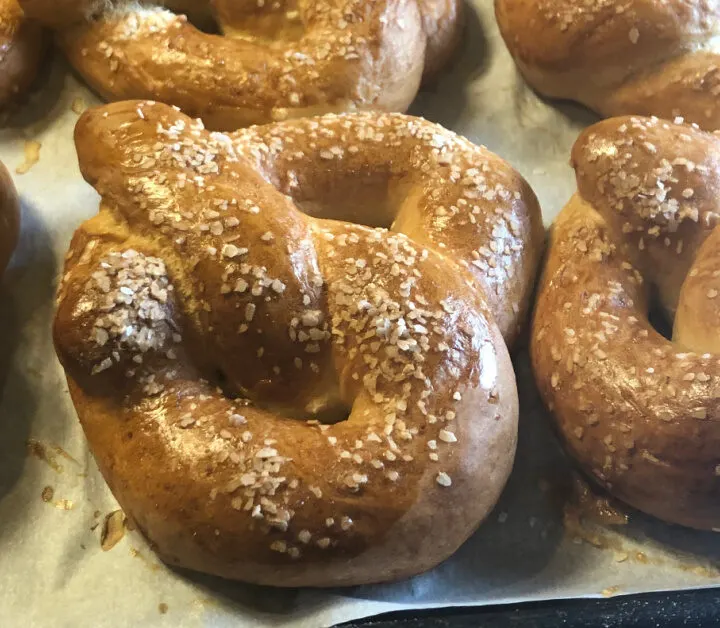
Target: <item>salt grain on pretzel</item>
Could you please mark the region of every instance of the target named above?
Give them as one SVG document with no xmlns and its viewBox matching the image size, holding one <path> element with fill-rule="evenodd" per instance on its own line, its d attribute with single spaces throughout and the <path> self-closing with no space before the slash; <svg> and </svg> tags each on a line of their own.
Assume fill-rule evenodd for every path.
<svg viewBox="0 0 720 628">
<path fill-rule="evenodd" d="M 532 334 L 532 358 L 537 381 L 546 404 L 553 413 L 568 450 L 593 477 L 616 496 L 639 509 L 671 522 L 703 529 L 720 528 L 720 476 L 720 431 L 716 424 L 720 416 L 720 353 L 718 305 L 716 298 L 720 290 L 720 232 L 716 227 L 720 213 L 720 139 L 692 127 L 651 118 L 616 118 L 586 129 L 574 146 L 572 161 L 577 174 L 578 192 L 555 221 L 544 278 L 540 287 Z M 662 337 L 648 321 L 648 311 L 657 302 L 674 321 L 672 341 Z"/>
<path fill-rule="evenodd" d="M 169 106 L 129 101 L 90 111 L 82 117 L 75 132 L 82 172 L 103 196 L 102 211 L 79 229 L 71 245 L 55 323 L 55 339 L 78 413 L 100 468 L 122 506 L 167 562 L 246 581 L 283 586 L 356 584 L 401 578 L 428 569 L 454 552 L 491 510 L 511 470 L 516 438 L 517 400 L 514 376 L 503 335 L 512 342 L 526 309 L 543 236 L 537 200 L 523 179 L 499 157 L 429 122 L 396 114 L 333 115 L 252 128 L 230 135 L 211 133 Z"/>
<path fill-rule="evenodd" d="M 23 0 L 27 12 L 59 29 L 58 40 L 73 65 L 98 93 L 110 101 L 132 98 L 149 98 L 179 106 L 186 114 L 201 117 L 208 128 L 233 129 L 248 125 L 323 113 L 371 109 L 405 112 L 417 93 L 423 73 L 436 74 L 460 41 L 461 0 L 284 0 L 280 2 L 216 0 L 212 4 L 215 19 L 225 36 L 204 33 L 189 22 L 184 12 L 193 7 L 195 15 L 210 12 L 209 0 L 140 3 L 123 0 L 109 3 L 90 0 L 64 0 L 68 11 L 58 11 L 53 0 Z"/>
</svg>

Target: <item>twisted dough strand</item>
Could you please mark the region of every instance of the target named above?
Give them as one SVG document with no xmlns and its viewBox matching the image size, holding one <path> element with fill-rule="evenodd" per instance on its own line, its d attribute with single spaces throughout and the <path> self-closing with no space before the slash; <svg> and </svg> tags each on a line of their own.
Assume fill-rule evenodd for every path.
<svg viewBox="0 0 720 628">
<path fill-rule="evenodd" d="M 579 2 L 572 0 L 496 0 L 495 5 L 498 22 L 507 46 L 529 84 L 545 96 L 578 101 L 606 117 L 629 114 L 652 115 L 673 120 L 677 116 L 711 130 L 720 128 L 720 108 L 718 104 L 720 58 L 716 52 L 715 39 L 720 32 L 720 2 L 715 0 L 590 0 Z"/>
<path fill-rule="evenodd" d="M 572 152 L 579 190 L 554 223 L 547 264 L 539 292 L 532 333 L 531 358 L 542 396 L 553 414 L 568 450 L 593 477 L 615 495 L 639 509 L 671 522 L 704 529 L 720 528 L 720 429 L 720 359 L 717 353 L 719 317 L 716 299 L 720 293 L 720 260 L 718 250 L 720 139 L 691 127 L 648 118 L 616 118 L 596 125 L 583 132 Z M 672 341 L 660 336 L 647 319 L 656 292 L 670 317 L 676 313 Z"/>
<path fill-rule="evenodd" d="M 460 39 L 462 20 L 460 0 L 289 0 L 278 3 L 258 3 L 253 0 L 219 0 L 193 3 L 182 0 L 141 4 L 127 0 L 112 2 L 62 0 L 67 11 L 58 11 L 54 0 L 23 0 L 26 13 L 58 29 L 58 41 L 73 65 L 97 92 L 110 101 L 132 98 L 148 98 L 176 105 L 189 115 L 202 117 L 208 128 L 226 129 L 330 112 L 364 110 L 405 111 L 416 96 L 423 75 L 434 76 L 447 61 Z M 187 11 L 197 23 L 217 22 L 224 36 L 202 32 L 187 20 Z"/>
<path fill-rule="evenodd" d="M 515 442 L 517 399 L 511 362 L 496 319 L 511 340 L 527 304 L 542 239 L 539 208 L 526 182 L 498 157 L 435 125 L 402 115 L 360 114 L 293 121 L 224 135 L 210 132 L 169 106 L 130 101 L 87 112 L 79 122 L 76 139 L 82 172 L 104 197 L 101 213 L 81 227 L 73 241 L 59 300 L 54 336 L 79 415 L 99 465 L 118 500 L 168 562 L 248 581 L 281 586 L 351 584 L 399 578 L 427 569 L 454 552 L 492 508 L 511 469 Z M 391 231 L 344 222 L 348 218 L 391 227 Z"/>
</svg>

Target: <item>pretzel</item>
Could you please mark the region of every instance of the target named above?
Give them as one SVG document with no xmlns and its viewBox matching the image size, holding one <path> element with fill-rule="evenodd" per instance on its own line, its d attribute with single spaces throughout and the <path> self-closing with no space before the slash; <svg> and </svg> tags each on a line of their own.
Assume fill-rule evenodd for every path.
<svg viewBox="0 0 720 628">
<path fill-rule="evenodd" d="M 511 470 L 516 442 L 517 392 L 506 343 L 515 337 L 527 305 L 543 234 L 537 200 L 521 176 L 497 156 L 430 122 L 397 114 L 362 113 L 283 122 L 226 135 L 210 132 L 169 106 L 138 101 L 118 103 L 86 112 L 77 125 L 76 140 L 82 174 L 102 195 L 101 212 L 78 230 L 71 245 L 54 328 L 56 348 L 67 373 L 71 394 L 98 465 L 120 504 L 166 562 L 249 582 L 281 586 L 347 585 L 396 579 L 426 570 L 452 554 L 491 510 Z"/>
<path fill-rule="evenodd" d="M 504 39 L 521 72 L 532 87 L 547 97 L 578 101 L 605 117 L 633 114 L 663 117 L 671 120 L 678 116 L 709 130 L 720 128 L 720 108 L 717 103 L 720 92 L 720 58 L 714 49 L 713 38 L 720 34 L 720 0 L 614 0 L 495 0 L 496 16 Z"/>
<path fill-rule="evenodd" d="M 0 106 L 6 105 L 29 88 L 36 76 L 43 56 L 44 48 L 43 34 L 41 26 L 25 18 L 17 0 L 0 0 Z"/>
<path fill-rule="evenodd" d="M 720 528 L 720 428 L 720 377 L 717 302 L 720 286 L 718 206 L 720 140 L 693 127 L 649 118 L 627 117 L 608 120 L 585 130 L 573 149 L 572 162 L 577 174 L 578 192 L 558 217 L 553 228 L 546 269 L 539 291 L 532 332 L 531 355 L 540 391 L 572 456 L 607 490 L 630 505 L 667 521 L 702 529 Z M 664 338 L 649 321 L 648 312 L 657 303 L 674 321 L 672 340 Z"/>
<path fill-rule="evenodd" d="M 127 0 L 112 5 L 86 0 L 63 0 L 69 11 L 57 11 L 54 0 L 22 0 L 28 13 L 60 29 L 58 39 L 73 66 L 101 96 L 110 101 L 132 98 L 148 98 L 176 105 L 189 115 L 201 117 L 209 128 L 229 129 L 321 113 L 371 109 L 405 112 L 417 93 L 425 66 L 429 76 L 436 74 L 452 53 L 460 38 L 461 0 L 286 0 L 266 3 L 253 0 L 216 0 L 212 3 L 215 17 L 226 37 L 203 33 L 190 23 L 184 14 L 175 14 L 154 3 L 141 7 Z M 207 20 L 210 1 L 175 0 L 163 4 L 182 12 L 194 6 L 194 20 Z M 82 17 L 94 14 L 90 22 Z"/>
<path fill-rule="evenodd" d="M 20 203 L 14 183 L 6 167 L 0 161 L 0 275 L 4 272 L 16 246 L 19 234 L 20 212 Z"/>
</svg>

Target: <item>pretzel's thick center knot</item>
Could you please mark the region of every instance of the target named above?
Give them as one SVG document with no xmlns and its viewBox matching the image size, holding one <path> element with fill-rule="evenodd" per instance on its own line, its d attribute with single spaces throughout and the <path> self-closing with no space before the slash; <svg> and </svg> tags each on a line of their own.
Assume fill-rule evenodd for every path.
<svg viewBox="0 0 720 628">
<path fill-rule="evenodd" d="M 96 220 L 99 229 L 116 231 L 122 245 L 84 254 L 95 282 L 91 298 L 100 304 L 98 319 L 90 323 L 83 313 L 80 326 L 91 325 L 97 344 L 84 355 L 96 374 L 120 362 L 130 375 L 140 366 L 156 378 L 142 392 L 158 391 L 158 372 L 185 368 L 221 387 L 228 396 L 245 398 L 282 416 L 333 422 L 346 417 L 361 397 L 385 407 L 387 416 L 396 416 L 398 407 L 423 406 L 437 387 L 454 389 L 453 379 L 478 383 L 482 368 L 467 357 L 482 351 L 477 339 L 491 312 L 504 333 L 511 336 L 527 299 L 524 284 L 516 282 L 513 266 L 530 265 L 536 250 L 523 244 L 523 232 L 539 233 L 539 224 L 525 206 L 523 183 L 496 157 L 437 126 L 402 116 L 337 116 L 250 129 L 231 135 L 211 133 L 176 112 L 149 102 L 116 106 L 118 120 L 89 115 L 78 127 L 80 147 L 100 144 L 114 151 L 118 140 L 105 129 L 119 124 L 127 147 L 121 155 L 123 178 L 114 178 L 88 154 L 88 175 L 110 204 Z M 338 220 L 346 217 L 387 224 L 394 230 L 370 228 Z M 160 362 L 148 364 L 151 353 Z"/>
</svg>

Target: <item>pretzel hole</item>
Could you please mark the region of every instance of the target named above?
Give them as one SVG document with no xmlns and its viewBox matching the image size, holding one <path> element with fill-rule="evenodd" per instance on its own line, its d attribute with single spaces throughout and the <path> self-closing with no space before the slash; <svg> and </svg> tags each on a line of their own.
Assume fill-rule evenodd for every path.
<svg viewBox="0 0 720 628">
<path fill-rule="evenodd" d="M 214 373 L 214 379 L 218 387 L 223 390 L 226 396 L 238 396 L 229 394 L 228 387 L 228 379 L 225 373 L 222 369 L 216 369 Z"/>
<path fill-rule="evenodd" d="M 189 21 L 198 29 L 209 34 L 222 34 L 228 37 L 269 44 L 280 41 L 298 41 L 304 36 L 305 29 L 295 0 L 267 0 L 263 3 L 220 0 L 216 2 L 214 11 L 209 8 L 206 3 L 197 3 L 193 0 L 166 0 L 166 7 L 178 14 L 186 15 Z"/>
<path fill-rule="evenodd" d="M 323 424 L 336 424 L 348 420 L 352 410 L 344 401 L 334 394 L 328 394 L 318 395 L 303 407 L 268 401 L 273 396 L 260 393 L 260 398 L 253 402 L 256 406 L 289 419 L 304 421 L 317 421 Z M 225 397 L 232 399 L 246 399 L 252 396 L 243 390 L 236 390 L 231 383 L 226 373 L 221 369 L 214 369 L 213 380 L 216 386 L 221 389 Z M 258 389 L 262 392 L 262 383 Z"/>
<path fill-rule="evenodd" d="M 672 319 L 662 305 L 657 291 L 656 290 L 650 301 L 650 305 L 648 313 L 648 320 L 651 326 L 662 336 L 666 339 L 672 341 L 673 331 L 673 323 Z"/>
<path fill-rule="evenodd" d="M 296 9 L 287 8 L 283 11 L 276 11 L 260 13 L 259 11 L 249 12 L 245 15 L 234 15 L 226 17 L 218 16 L 222 31 L 225 36 L 270 44 L 277 41 L 290 42 L 299 41 L 305 35 L 305 28 Z"/>
<path fill-rule="evenodd" d="M 315 176 L 312 181 L 305 181 L 300 187 L 290 192 L 293 200 L 300 211 L 314 218 L 342 221 L 358 224 L 374 228 L 391 228 L 404 201 L 409 197 L 410 185 L 397 184 L 387 172 L 334 172 Z"/>
<path fill-rule="evenodd" d="M 316 420 L 323 424 L 331 425 L 340 423 L 348 420 L 351 413 L 351 409 L 341 402 L 339 401 L 313 409 L 312 414 L 301 417 L 302 420 Z"/>
<path fill-rule="evenodd" d="M 230 379 L 224 371 L 218 368 L 213 372 L 212 379 L 213 383 L 220 389 L 226 398 L 233 400 L 247 397 L 242 390 L 238 390 L 235 386 L 233 386 Z"/>
</svg>

